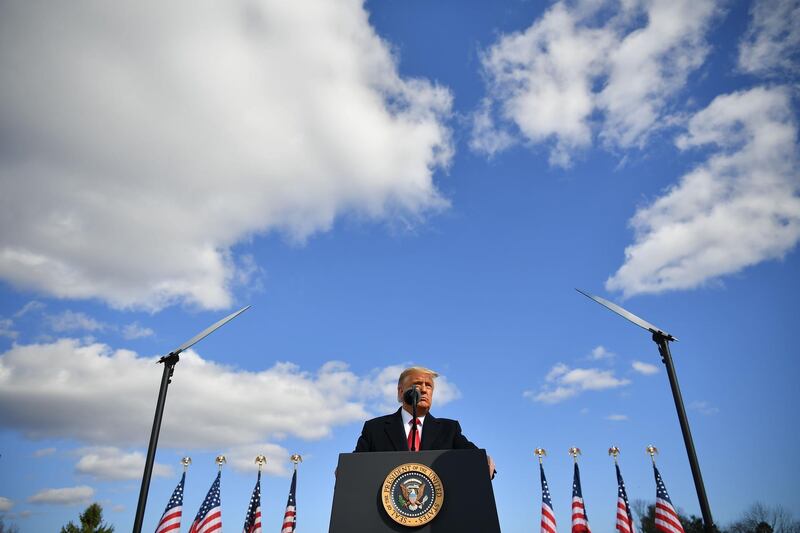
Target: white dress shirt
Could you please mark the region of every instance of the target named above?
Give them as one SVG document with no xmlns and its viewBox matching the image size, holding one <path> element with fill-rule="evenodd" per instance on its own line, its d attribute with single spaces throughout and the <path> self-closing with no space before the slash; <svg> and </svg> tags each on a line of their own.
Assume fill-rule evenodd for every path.
<svg viewBox="0 0 800 533">
<path fill-rule="evenodd" d="M 406 437 L 407 441 L 411 430 L 411 425 L 412 415 L 403 408 L 401 408 L 401 414 L 403 422 Z M 419 441 L 421 444 L 422 436 L 422 429 L 424 426 L 424 422 L 425 416 L 418 416 L 417 418 L 421 423 L 417 426 L 418 436 Z"/>
</svg>

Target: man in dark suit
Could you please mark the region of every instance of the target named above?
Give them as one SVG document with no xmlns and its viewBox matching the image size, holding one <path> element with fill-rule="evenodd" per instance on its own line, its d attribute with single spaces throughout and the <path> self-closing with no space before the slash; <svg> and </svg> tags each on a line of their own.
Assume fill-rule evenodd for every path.
<svg viewBox="0 0 800 533">
<path fill-rule="evenodd" d="M 398 379 L 397 396 L 402 406 L 394 413 L 369 420 L 365 423 L 354 452 L 465 449 L 477 449 L 476 445 L 471 442 L 463 435 L 459 422 L 455 420 L 435 417 L 429 413 L 434 390 L 434 380 L 439 374 L 424 367 L 412 367 L 403 371 Z M 404 391 L 416 385 L 420 397 L 417 403 L 417 431 L 413 431 L 412 414 L 412 405 L 404 401 Z M 495 470 L 493 460 L 488 455 L 489 471 L 493 477 Z"/>
</svg>

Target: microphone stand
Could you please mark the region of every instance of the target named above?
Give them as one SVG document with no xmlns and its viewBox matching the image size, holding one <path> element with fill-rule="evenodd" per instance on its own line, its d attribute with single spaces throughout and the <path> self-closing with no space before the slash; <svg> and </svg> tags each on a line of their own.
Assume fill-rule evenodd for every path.
<svg viewBox="0 0 800 533">
<path fill-rule="evenodd" d="M 412 442 L 412 451 L 419 451 L 417 445 L 417 405 L 419 397 L 419 393 L 415 384 L 413 388 L 412 401 Z M 417 447 L 417 449 L 413 449 L 413 448 Z"/>
</svg>

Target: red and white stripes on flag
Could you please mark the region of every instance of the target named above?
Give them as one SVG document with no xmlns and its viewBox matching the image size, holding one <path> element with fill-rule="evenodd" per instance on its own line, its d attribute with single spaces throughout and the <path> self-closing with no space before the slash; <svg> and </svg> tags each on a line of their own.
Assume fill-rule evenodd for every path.
<svg viewBox="0 0 800 533">
<path fill-rule="evenodd" d="M 574 467 L 573 489 L 572 500 L 572 533 L 590 533 L 589 523 L 585 508 L 584 500 L 582 494 L 579 470 L 577 462 L 575 462 Z"/>
<path fill-rule="evenodd" d="M 220 490 L 220 486 L 221 472 L 219 472 L 196 516 L 189 530 L 189 533 L 211 533 L 222 529 Z"/>
<path fill-rule="evenodd" d="M 540 462 L 540 473 L 542 492 L 541 528 L 541 533 L 557 533 L 556 528 L 556 521 L 553 510 L 551 498 L 543 467 Z"/>
<path fill-rule="evenodd" d="M 654 463 L 653 465 L 657 489 L 656 494 L 655 521 L 655 525 L 656 529 L 665 533 L 684 533 L 684 530 L 679 519 L 678 515 L 673 506 L 662 479 L 659 472 Z"/>
<path fill-rule="evenodd" d="M 185 472 L 184 472 L 179 483 L 176 487 L 168 503 L 156 529 L 156 533 L 166 533 L 179 531 L 181 521 L 184 486 L 185 482 Z"/>
<path fill-rule="evenodd" d="M 294 533 L 296 525 L 296 487 L 297 471 L 295 470 L 293 475 L 287 502 L 281 533 Z"/>
<path fill-rule="evenodd" d="M 633 517 L 630 508 L 624 484 L 618 464 L 615 463 L 618 485 L 618 494 L 616 518 L 616 529 L 622 533 L 636 533 Z"/>
</svg>

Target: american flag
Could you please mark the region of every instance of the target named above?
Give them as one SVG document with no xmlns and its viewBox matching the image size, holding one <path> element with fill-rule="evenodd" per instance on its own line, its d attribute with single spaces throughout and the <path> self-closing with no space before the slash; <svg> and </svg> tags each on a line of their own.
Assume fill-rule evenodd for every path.
<svg viewBox="0 0 800 533">
<path fill-rule="evenodd" d="M 296 491 L 296 486 L 297 472 L 295 469 L 292 479 L 282 528 L 280 533 L 292 533 L 295 531 L 296 523 L 296 501 L 295 497 Z"/>
<path fill-rule="evenodd" d="M 207 494 L 205 499 L 198 512 L 189 530 L 189 533 L 210 533 L 222 528 L 220 489 L 221 472 L 219 472 Z"/>
<path fill-rule="evenodd" d="M 678 516 L 672 504 L 666 488 L 658 470 L 653 463 L 656 483 L 656 497 L 655 520 L 655 526 L 657 530 L 667 533 L 685 533 L 681 524 Z"/>
<path fill-rule="evenodd" d="M 542 465 L 540 463 L 540 472 L 542 491 L 542 501 L 541 524 L 541 533 L 556 533 L 556 520 L 554 514 L 550 493 Z"/>
<path fill-rule="evenodd" d="M 261 503 L 260 481 L 261 473 L 259 470 L 257 481 L 252 494 L 247 513 L 243 529 L 243 533 L 262 533 L 261 522 L 261 511 L 260 507 Z"/>
<path fill-rule="evenodd" d="M 168 503 L 156 529 L 156 533 L 166 533 L 171 531 L 180 529 L 180 525 L 182 513 L 183 496 L 185 480 L 185 472 L 184 472 L 179 483 L 176 487 Z"/>
<path fill-rule="evenodd" d="M 623 533 L 635 533 L 635 527 L 626 492 L 624 484 L 618 464 L 615 464 L 618 483 L 618 495 L 616 521 L 616 529 Z"/>
<path fill-rule="evenodd" d="M 588 518 L 586 514 L 584 502 L 582 495 L 579 468 L 577 462 L 574 465 L 573 491 L 572 498 L 572 533 L 590 533 Z"/>
</svg>

